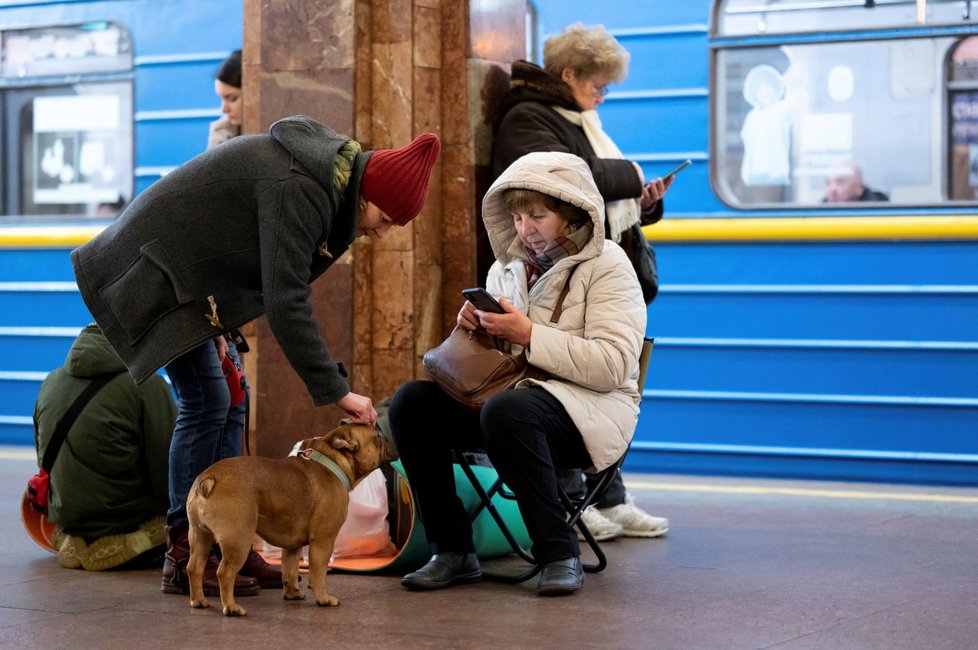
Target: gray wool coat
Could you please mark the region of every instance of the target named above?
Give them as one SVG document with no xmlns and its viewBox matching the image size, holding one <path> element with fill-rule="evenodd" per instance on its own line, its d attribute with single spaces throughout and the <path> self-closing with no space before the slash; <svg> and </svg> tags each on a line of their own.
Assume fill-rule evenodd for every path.
<svg viewBox="0 0 978 650">
<path fill-rule="evenodd" d="M 273 123 L 268 135 L 243 135 L 192 159 L 143 191 L 109 228 L 70 254 L 75 276 L 85 304 L 137 383 L 144 381 L 160 367 L 221 333 L 244 324 L 265 313 L 275 338 L 317 405 L 333 403 L 349 392 L 345 369 L 331 357 L 309 306 L 310 284 L 347 250 L 354 240 L 360 180 L 371 152 L 357 154 L 345 194 L 336 193 L 333 183 L 334 157 L 348 138 L 305 116 L 295 116 Z"/>
</svg>

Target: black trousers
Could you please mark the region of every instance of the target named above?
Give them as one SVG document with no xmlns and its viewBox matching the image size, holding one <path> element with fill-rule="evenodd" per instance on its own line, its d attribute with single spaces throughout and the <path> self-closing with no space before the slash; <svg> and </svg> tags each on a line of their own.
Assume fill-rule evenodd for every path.
<svg viewBox="0 0 978 650">
<path fill-rule="evenodd" d="M 394 396 L 388 412 L 393 436 L 433 552 L 475 552 L 468 516 L 456 492 L 452 451 L 484 449 L 500 476 L 516 496 L 517 503 L 532 542 L 531 551 L 537 561 L 543 563 L 579 556 L 577 534 L 567 525 L 565 512 L 559 501 L 557 489 L 557 468 L 587 467 L 592 464 L 580 433 L 559 401 L 542 388 L 523 388 L 501 392 L 490 399 L 478 414 L 469 411 L 431 381 L 413 381 L 402 386 Z"/>
</svg>

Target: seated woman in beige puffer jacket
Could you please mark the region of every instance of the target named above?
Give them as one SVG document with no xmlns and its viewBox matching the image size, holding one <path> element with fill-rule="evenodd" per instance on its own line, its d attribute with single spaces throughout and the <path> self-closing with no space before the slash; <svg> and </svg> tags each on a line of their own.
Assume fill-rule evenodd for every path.
<svg viewBox="0 0 978 650">
<path fill-rule="evenodd" d="M 508 312 L 504 314 L 485 313 L 464 302 L 456 320 L 468 330 L 480 327 L 509 342 L 515 351 L 525 349 L 530 363 L 548 374 L 547 380 L 524 380 L 516 388 L 494 395 L 478 414 L 464 408 L 432 381 L 414 381 L 400 387 L 389 408 L 390 425 L 434 555 L 426 566 L 404 577 L 401 584 L 413 589 L 434 589 L 481 578 L 468 518 L 455 490 L 451 450 L 485 449 L 500 476 L 514 492 L 531 539 L 533 556 L 543 566 L 537 592 L 543 595 L 563 595 L 580 589 L 583 577 L 577 536 L 567 524 L 557 494 L 557 469 L 582 467 L 600 470 L 613 464 L 625 451 L 635 429 L 639 408 L 639 357 L 646 325 L 646 311 L 635 272 L 622 249 L 604 237 L 604 204 L 585 161 L 569 153 L 537 152 L 519 158 L 492 185 L 483 202 L 484 220 L 496 259 L 488 274 L 487 289 Z M 549 323 L 560 292 L 570 282 L 559 322 Z"/>
</svg>

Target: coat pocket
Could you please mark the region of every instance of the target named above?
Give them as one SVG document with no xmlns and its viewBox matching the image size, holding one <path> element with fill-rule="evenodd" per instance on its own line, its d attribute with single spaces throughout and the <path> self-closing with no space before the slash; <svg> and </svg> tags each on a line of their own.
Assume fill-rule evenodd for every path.
<svg viewBox="0 0 978 650">
<path fill-rule="evenodd" d="M 156 239 L 140 247 L 140 254 L 123 274 L 103 287 L 99 292 L 101 297 L 125 332 L 129 342 L 133 345 L 150 330 L 154 324 L 168 314 L 191 301 L 192 297 L 161 243 Z"/>
</svg>

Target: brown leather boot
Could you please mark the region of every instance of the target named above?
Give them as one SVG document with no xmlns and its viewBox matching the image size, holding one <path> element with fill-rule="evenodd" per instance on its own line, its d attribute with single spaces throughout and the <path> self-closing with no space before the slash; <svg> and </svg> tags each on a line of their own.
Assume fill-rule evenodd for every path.
<svg viewBox="0 0 978 650">
<path fill-rule="evenodd" d="M 165 529 L 166 549 L 163 569 L 161 589 L 164 593 L 189 594 L 189 582 L 186 569 L 190 554 L 188 535 L 189 524 L 185 522 Z M 219 561 L 212 552 L 205 566 L 202 584 L 205 595 L 211 597 L 220 597 L 220 588 L 217 576 Z M 260 591 L 257 581 L 253 578 L 236 575 L 234 585 L 234 597 L 257 595 Z"/>
<path fill-rule="evenodd" d="M 281 569 L 270 564 L 256 551 L 252 547 L 245 562 L 239 572 L 239 576 L 244 576 L 256 579 L 261 588 L 281 588 L 283 585 Z"/>
</svg>

